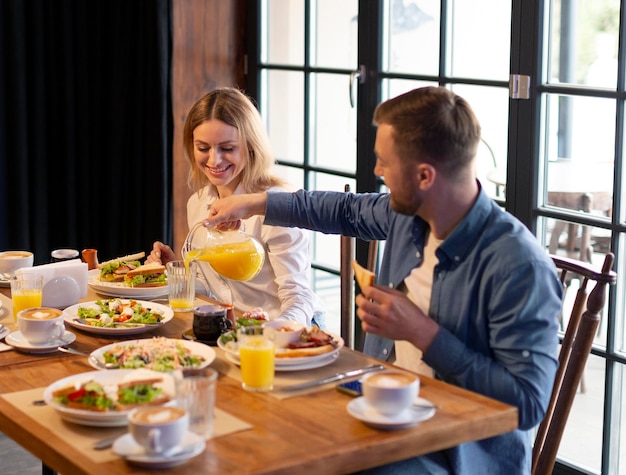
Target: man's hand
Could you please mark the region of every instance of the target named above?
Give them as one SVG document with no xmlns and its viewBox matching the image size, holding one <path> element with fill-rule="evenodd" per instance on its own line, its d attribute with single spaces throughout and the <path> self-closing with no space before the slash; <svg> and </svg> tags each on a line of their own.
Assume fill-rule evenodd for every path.
<svg viewBox="0 0 626 475">
<path fill-rule="evenodd" d="M 426 315 L 403 293 L 397 290 L 377 285 L 365 287 L 356 299 L 357 308 L 357 315 L 361 319 L 363 331 L 394 340 L 407 340 L 425 353 L 439 329 L 439 325 Z"/>
<path fill-rule="evenodd" d="M 214 201 L 211 205 L 207 218 L 203 220 L 203 224 L 208 227 L 214 226 L 221 230 L 232 229 L 239 229 L 240 220 L 256 215 L 265 215 L 266 193 L 253 193 L 255 194 L 234 195 Z"/>
</svg>

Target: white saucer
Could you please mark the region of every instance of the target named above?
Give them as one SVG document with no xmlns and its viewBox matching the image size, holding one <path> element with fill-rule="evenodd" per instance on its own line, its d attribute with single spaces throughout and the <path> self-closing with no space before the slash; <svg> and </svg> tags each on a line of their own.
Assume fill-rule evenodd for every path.
<svg viewBox="0 0 626 475">
<path fill-rule="evenodd" d="M 169 454 L 152 455 L 148 455 L 143 447 L 138 444 L 130 434 L 126 434 L 118 438 L 114 443 L 112 448 L 115 453 L 123 457 L 130 463 L 148 468 L 167 468 L 182 464 L 189 459 L 198 455 L 204 451 L 205 447 L 205 441 L 203 437 L 192 432 L 188 431 L 183 437 L 181 444 L 169 451 Z"/>
<path fill-rule="evenodd" d="M 426 407 L 412 406 L 398 415 L 387 416 L 380 413 L 366 402 L 365 397 L 359 397 L 350 401 L 347 406 L 349 414 L 370 426 L 377 429 L 390 430 L 405 429 L 430 418 L 436 413 L 436 407 Z M 429 401 L 418 397 L 415 402 L 419 404 L 432 405 Z"/>
<path fill-rule="evenodd" d="M 14 331 L 7 336 L 5 340 L 6 343 L 22 351 L 30 353 L 47 353 L 57 351 L 58 347 L 68 345 L 74 342 L 76 338 L 75 334 L 66 330 L 62 338 L 62 339 L 35 345 L 31 343 L 18 331 Z"/>
</svg>

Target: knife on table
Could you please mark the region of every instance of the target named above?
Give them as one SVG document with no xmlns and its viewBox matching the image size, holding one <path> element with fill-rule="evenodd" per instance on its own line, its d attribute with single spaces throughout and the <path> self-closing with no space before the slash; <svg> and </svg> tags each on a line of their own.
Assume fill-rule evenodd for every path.
<svg viewBox="0 0 626 475">
<path fill-rule="evenodd" d="M 370 372 L 383 370 L 384 366 L 379 364 L 377 365 L 371 365 L 363 368 L 337 373 L 328 377 L 310 381 L 287 386 L 279 386 L 274 388 L 274 391 L 294 391 L 306 389 L 319 386 L 338 381 L 350 378 L 354 378 Z"/>
</svg>

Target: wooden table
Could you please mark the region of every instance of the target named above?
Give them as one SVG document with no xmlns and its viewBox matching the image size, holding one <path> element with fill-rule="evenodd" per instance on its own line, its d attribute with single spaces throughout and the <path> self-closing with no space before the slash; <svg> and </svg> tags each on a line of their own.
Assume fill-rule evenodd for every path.
<svg viewBox="0 0 626 475">
<path fill-rule="evenodd" d="M 434 417 L 409 429 L 393 431 L 375 430 L 350 416 L 346 409 L 349 397 L 329 387 L 310 394 L 283 399 L 267 394 L 245 392 L 238 380 L 221 374 L 217 388 L 217 407 L 252 425 L 250 429 L 207 440 L 206 451 L 178 467 L 168 469 L 168 473 L 193 474 L 201 473 L 240 474 L 349 473 L 468 442 L 509 432 L 517 427 L 518 416 L 515 408 L 471 392 L 422 376 L 421 395 L 440 407 Z M 129 465 L 122 458 L 99 464 L 0 397 L 0 430 L 40 459 L 47 467 L 64 474 L 125 473 L 155 473 Z M 57 353 L 37 355 L 9 351 L 0 353 L 0 394 L 47 386 L 57 380 L 69 375 L 93 370 L 83 357 Z M 145 335 L 156 334 L 176 338 L 191 327 L 191 313 L 179 313 L 166 325 Z M 71 346 L 84 351 L 91 351 L 112 341 L 76 331 L 77 339 Z M 378 361 L 344 347 L 342 354 L 359 357 L 364 366 Z M 211 365 L 219 369 L 232 362 L 220 358 Z M 97 297 L 90 291 L 87 301 Z"/>
</svg>

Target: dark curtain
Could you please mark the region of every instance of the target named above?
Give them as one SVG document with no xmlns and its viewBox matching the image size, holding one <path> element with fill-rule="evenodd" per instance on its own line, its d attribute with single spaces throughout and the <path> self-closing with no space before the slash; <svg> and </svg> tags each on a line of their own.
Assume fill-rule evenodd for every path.
<svg viewBox="0 0 626 475">
<path fill-rule="evenodd" d="M 50 262 L 50 252 L 57 248 L 97 248 L 100 261 L 140 251 L 149 252 L 155 239 L 171 242 L 171 168 L 172 164 L 171 69 L 171 0 L 0 0 L 0 195 L 0 249 L 27 249 L 34 252 L 36 264 Z"/>
</svg>

